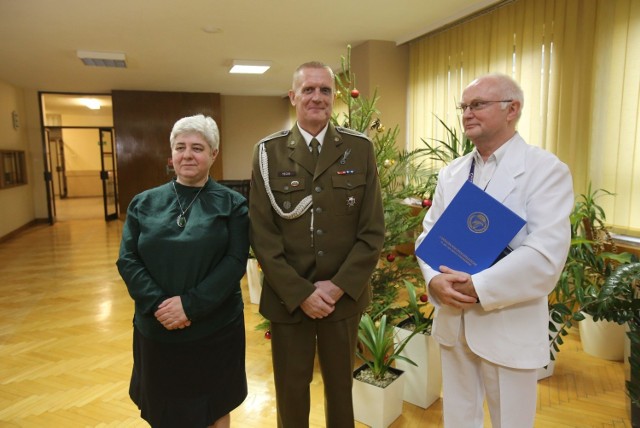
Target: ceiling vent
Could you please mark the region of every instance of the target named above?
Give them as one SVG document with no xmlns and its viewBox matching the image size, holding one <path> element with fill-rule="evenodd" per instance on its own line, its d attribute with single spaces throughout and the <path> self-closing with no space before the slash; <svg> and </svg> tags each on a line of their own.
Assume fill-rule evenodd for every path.
<svg viewBox="0 0 640 428">
<path fill-rule="evenodd" d="M 121 68 L 127 68 L 125 54 L 121 53 L 86 51 L 78 50 L 77 55 L 85 65 L 90 66 L 104 67 Z"/>
</svg>

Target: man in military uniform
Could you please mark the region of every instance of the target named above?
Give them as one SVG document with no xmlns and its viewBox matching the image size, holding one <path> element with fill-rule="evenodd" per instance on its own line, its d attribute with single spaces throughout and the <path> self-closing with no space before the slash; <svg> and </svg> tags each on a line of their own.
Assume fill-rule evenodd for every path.
<svg viewBox="0 0 640 428">
<path fill-rule="evenodd" d="M 289 98 L 296 110 L 297 122 L 292 129 L 271 135 L 258 143 L 254 151 L 250 200 L 251 244 L 265 275 L 259 310 L 271 323 L 272 354 L 279 428 L 301 428 L 309 426 L 310 388 L 317 349 L 324 385 L 326 424 L 327 428 L 342 428 L 354 426 L 351 390 L 359 319 L 371 298 L 369 278 L 377 262 L 384 241 L 384 218 L 373 143 L 365 136 L 351 130 L 333 126 L 330 121 L 335 94 L 335 83 L 333 71 L 323 63 L 312 62 L 301 65 L 295 72 Z"/>
</svg>

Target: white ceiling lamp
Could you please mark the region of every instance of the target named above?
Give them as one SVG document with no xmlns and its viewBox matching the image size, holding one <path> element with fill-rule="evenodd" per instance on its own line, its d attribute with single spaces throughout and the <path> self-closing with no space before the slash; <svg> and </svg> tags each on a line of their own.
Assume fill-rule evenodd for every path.
<svg viewBox="0 0 640 428">
<path fill-rule="evenodd" d="M 82 98 L 80 101 L 81 104 L 92 110 L 98 110 L 101 108 L 101 104 L 99 100 L 94 98 Z"/>
<path fill-rule="evenodd" d="M 229 73 L 236 74 L 262 74 L 266 72 L 271 66 L 271 61 L 262 61 L 240 60 L 233 60 L 231 70 L 230 68 Z"/>
<path fill-rule="evenodd" d="M 101 52 L 78 50 L 77 55 L 86 66 L 91 66 L 121 68 L 125 68 L 127 67 L 125 54 L 116 52 Z"/>
</svg>

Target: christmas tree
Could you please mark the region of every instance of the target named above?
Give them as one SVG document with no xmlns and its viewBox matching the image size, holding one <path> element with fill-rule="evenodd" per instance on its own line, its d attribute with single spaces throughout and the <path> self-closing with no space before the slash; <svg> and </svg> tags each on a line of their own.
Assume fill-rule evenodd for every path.
<svg viewBox="0 0 640 428">
<path fill-rule="evenodd" d="M 342 102 L 344 111 L 334 114 L 332 120 L 335 125 L 349 128 L 367 135 L 374 144 L 383 201 L 386 232 L 382 254 L 370 280 L 373 293 L 373 301 L 367 312 L 376 318 L 386 314 L 392 318 L 398 318 L 404 305 L 399 299 L 399 292 L 405 288 L 405 280 L 410 282 L 418 290 L 424 290 L 424 280 L 413 252 L 414 243 L 421 229 L 422 220 L 429 206 L 435 184 L 436 174 L 428 164 L 430 158 L 428 146 L 408 151 L 397 147 L 398 126 L 387 128 L 381 123 L 376 105 L 378 98 L 377 91 L 369 98 L 359 93 L 350 65 L 350 46 L 347 46 L 347 56 L 342 58 L 342 71 L 336 75 L 338 109 Z"/>
</svg>

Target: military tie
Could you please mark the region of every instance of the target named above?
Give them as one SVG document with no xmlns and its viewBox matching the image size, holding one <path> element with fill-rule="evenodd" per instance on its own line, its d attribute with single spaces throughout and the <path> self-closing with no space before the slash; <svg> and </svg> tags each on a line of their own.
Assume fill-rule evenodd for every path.
<svg viewBox="0 0 640 428">
<path fill-rule="evenodd" d="M 311 150 L 312 156 L 313 154 L 314 161 L 317 161 L 319 154 L 319 148 L 320 144 L 318 140 L 316 138 L 312 138 L 311 143 L 310 141 Z"/>
</svg>

